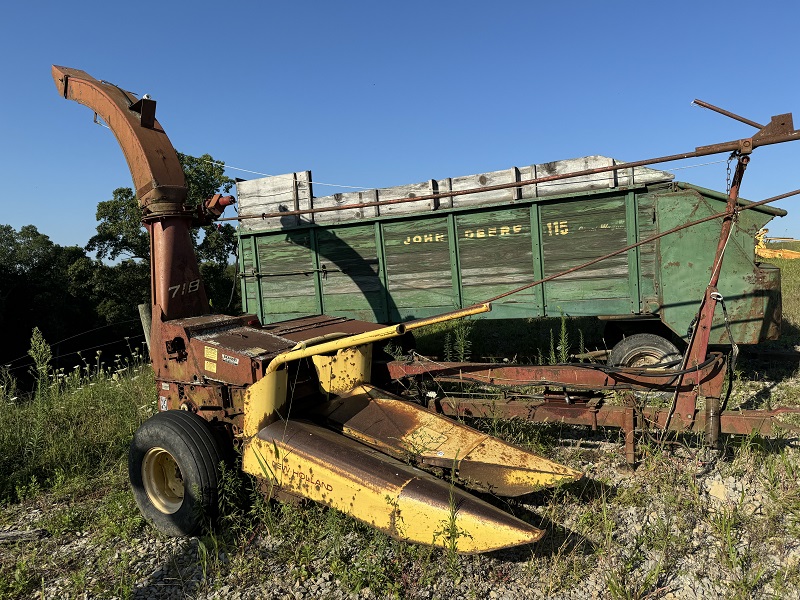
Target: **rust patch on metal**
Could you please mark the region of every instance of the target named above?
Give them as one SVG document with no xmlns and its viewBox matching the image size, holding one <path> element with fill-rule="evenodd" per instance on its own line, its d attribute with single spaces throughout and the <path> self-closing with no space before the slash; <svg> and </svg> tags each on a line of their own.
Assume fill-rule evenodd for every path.
<svg viewBox="0 0 800 600">
<path fill-rule="evenodd" d="M 263 329 L 275 335 L 297 342 L 305 341 L 309 339 L 332 334 L 341 333 L 348 335 L 353 335 L 381 329 L 383 325 L 360 321 L 342 317 L 331 317 L 324 315 L 305 317 L 263 326 Z"/>
<path fill-rule="evenodd" d="M 183 203 L 187 195 L 184 175 L 175 150 L 160 124 L 155 118 L 155 101 L 151 104 L 146 112 L 134 110 L 137 100 L 133 95 L 111 84 L 99 81 L 84 71 L 53 65 L 52 73 L 55 84 L 64 98 L 73 100 L 92 109 L 110 126 L 122 149 L 130 169 L 137 195 L 144 209 L 151 214 L 184 214 Z"/>
</svg>

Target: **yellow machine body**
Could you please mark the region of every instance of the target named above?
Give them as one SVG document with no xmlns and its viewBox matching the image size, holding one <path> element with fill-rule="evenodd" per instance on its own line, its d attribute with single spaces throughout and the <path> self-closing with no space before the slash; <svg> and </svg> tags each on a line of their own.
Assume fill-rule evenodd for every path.
<svg viewBox="0 0 800 600">
<path fill-rule="evenodd" d="M 372 344 L 404 333 L 405 327 L 389 327 L 368 333 L 304 344 L 276 357 L 267 368 L 264 377 L 247 389 L 243 452 L 243 471 L 262 479 L 273 491 L 314 500 L 350 515 L 398 539 L 425 544 L 454 547 L 461 553 L 483 552 L 536 541 L 544 532 L 459 489 L 454 483 L 504 496 L 517 496 L 580 478 L 579 472 L 482 433 L 370 385 Z M 299 420 L 292 413 L 288 397 L 288 364 L 300 359 L 311 359 L 324 401 L 302 415 L 315 421 Z M 441 480 L 424 469 L 449 473 L 449 481 Z M 471 310 L 481 313 L 489 308 L 484 305 Z"/>
<path fill-rule="evenodd" d="M 363 384 L 322 405 L 316 412 L 325 417 L 328 424 L 345 435 L 396 458 L 422 466 L 453 470 L 462 484 L 471 488 L 504 496 L 520 496 L 550 486 L 580 478 L 581 473 L 471 428 L 367 384 Z"/>
<path fill-rule="evenodd" d="M 282 492 L 310 499 L 339 510 L 397 539 L 424 544 L 455 547 L 460 553 L 478 553 L 537 541 L 543 535 L 542 531 L 426 472 L 391 458 L 364 445 L 344 437 L 326 428 L 305 421 L 292 420 L 275 422 L 261 430 L 257 436 L 248 442 L 244 456 L 244 470 L 267 481 Z"/>
</svg>

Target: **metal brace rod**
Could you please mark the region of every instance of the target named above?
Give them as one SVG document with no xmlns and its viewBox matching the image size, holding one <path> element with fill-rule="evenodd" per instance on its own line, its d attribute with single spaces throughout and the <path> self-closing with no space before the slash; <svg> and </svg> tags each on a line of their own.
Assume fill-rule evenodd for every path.
<svg viewBox="0 0 800 600">
<path fill-rule="evenodd" d="M 800 139 L 800 130 L 793 129 L 792 113 L 773 116 L 768 124 L 764 126 L 709 104 L 703 103 L 706 107 L 758 128 L 759 132 L 751 138 L 747 138 L 698 147 L 693 151 L 603 167 L 540 177 L 528 180 L 468 189 L 389 200 L 349 204 L 344 207 L 336 206 L 239 216 L 219 219 L 219 221 L 239 221 L 247 219 L 261 219 L 321 213 L 342 210 L 342 208 L 353 209 L 398 204 L 466 195 L 482 192 L 516 188 L 553 181 L 617 171 L 655 164 L 737 151 L 747 154 L 757 147 L 792 141 Z"/>
</svg>

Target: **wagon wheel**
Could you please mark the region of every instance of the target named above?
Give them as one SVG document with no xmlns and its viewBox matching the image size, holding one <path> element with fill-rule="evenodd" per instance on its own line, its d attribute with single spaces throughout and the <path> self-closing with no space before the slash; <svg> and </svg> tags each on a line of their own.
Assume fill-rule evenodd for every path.
<svg viewBox="0 0 800 600">
<path fill-rule="evenodd" d="M 657 368 L 661 364 L 665 370 L 679 370 L 682 358 L 682 353 L 672 342 L 658 335 L 647 333 L 640 333 L 626 337 L 612 348 L 608 360 L 608 365 L 634 368 L 651 367 Z M 663 400 L 669 399 L 673 394 L 669 391 L 658 391 L 646 392 L 638 391 L 634 394 L 639 398 L 643 399 L 647 398 Z"/>
<path fill-rule="evenodd" d="M 628 336 L 614 346 L 610 353 L 608 364 L 613 366 L 632 367 L 645 367 L 678 361 L 682 358 L 682 354 L 676 346 L 666 339 L 658 335 L 646 333 L 641 333 Z"/>
<path fill-rule="evenodd" d="M 189 536 L 199 532 L 204 522 L 212 517 L 217 503 L 217 492 L 221 454 L 217 443 L 204 420 L 192 413 L 183 411 L 166 411 L 155 415 L 138 428 L 131 443 L 129 454 L 129 475 L 135 499 L 144 517 L 163 533 L 173 536 Z"/>
</svg>

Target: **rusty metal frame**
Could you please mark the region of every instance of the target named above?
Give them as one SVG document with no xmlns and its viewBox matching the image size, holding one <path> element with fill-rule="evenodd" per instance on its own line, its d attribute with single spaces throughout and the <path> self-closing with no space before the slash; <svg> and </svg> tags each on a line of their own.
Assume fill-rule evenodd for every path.
<svg viewBox="0 0 800 600">
<path fill-rule="evenodd" d="M 719 296 L 717 288 L 726 247 L 733 230 L 739 191 L 745 170 L 750 160 L 748 155 L 739 153 L 737 164 L 727 201 L 726 208 L 720 229 L 720 234 L 714 260 L 712 264 L 712 274 L 697 314 L 691 337 L 681 365 L 682 369 L 700 364 L 706 358 L 713 317 Z M 691 425 L 695 417 L 696 400 L 676 394 L 664 428 L 669 428 L 673 414 L 677 414 L 684 428 Z M 695 371 L 680 375 L 679 384 L 700 385 Z M 710 431 L 711 437 L 714 438 L 714 432 Z"/>
<path fill-rule="evenodd" d="M 418 398 L 430 409 L 454 417 L 480 417 L 519 418 L 542 423 L 553 422 L 587 426 L 595 430 L 599 427 L 616 427 L 625 431 L 625 456 L 631 465 L 636 461 L 635 432 L 643 429 L 704 434 L 708 445 L 716 445 L 720 434 L 746 435 L 754 432 L 766 436 L 774 434 L 778 429 L 800 433 L 800 428 L 777 421 L 776 417 L 787 414 L 800 414 L 800 408 L 781 407 L 770 410 L 720 410 L 720 403 L 726 372 L 726 359 L 722 353 L 711 353 L 705 361 L 694 369 L 687 369 L 692 378 L 664 370 L 650 369 L 611 368 L 595 364 L 535 366 L 470 363 L 433 362 L 418 358 L 412 361 L 393 361 L 388 363 L 389 375 L 396 380 L 430 378 L 438 382 L 462 383 L 509 388 L 524 386 L 544 387 L 544 392 L 536 400 L 511 392 L 492 398 L 460 397 L 449 395 L 433 398 Z M 636 392 L 654 393 L 673 390 L 677 398 L 676 403 L 691 419 L 671 419 L 673 409 L 641 406 Z M 603 391 L 625 391 L 623 406 L 606 405 Z M 704 402 L 704 410 L 699 408 L 701 397 Z"/>
<path fill-rule="evenodd" d="M 800 129 L 795 130 L 793 124 L 793 115 L 789 113 L 773 116 L 767 125 L 762 125 L 696 99 L 696 104 L 760 129 L 753 137 L 735 140 L 697 147 L 693 151 L 596 168 L 539 177 L 532 179 L 502 184 L 395 199 L 360 203 L 348 204 L 345 208 L 352 209 L 391 205 L 453 197 L 483 192 L 523 187 L 536 184 L 636 168 L 649 165 L 707 156 L 715 154 L 735 152 L 748 155 L 757 147 L 776 144 L 800 139 Z M 342 210 L 340 206 L 327 207 L 239 216 L 219 219 L 219 221 L 257 219 L 304 215 Z"/>
<path fill-rule="evenodd" d="M 680 230 L 714 219 L 722 219 L 718 244 L 712 266 L 712 274 L 698 310 L 689 344 L 677 373 L 642 369 L 596 368 L 585 365 L 556 365 L 544 367 L 483 365 L 464 363 L 390 362 L 389 373 L 395 379 L 429 376 L 440 381 L 470 381 L 492 385 L 545 385 L 544 398 L 537 402 L 514 400 L 448 398 L 424 401 L 432 409 L 453 416 L 479 416 L 522 417 L 535 422 L 561 422 L 593 427 L 610 426 L 625 430 L 625 457 L 631 465 L 636 461 L 635 434 L 637 428 L 654 428 L 663 431 L 704 432 L 707 444 L 716 445 L 720 434 L 772 434 L 778 428 L 800 432 L 800 427 L 778 422 L 775 417 L 785 414 L 800 414 L 800 408 L 782 407 L 770 411 L 756 410 L 725 411 L 721 399 L 725 370 L 725 357 L 719 354 L 708 355 L 709 336 L 718 297 L 717 287 L 724 255 L 738 212 L 798 194 L 800 190 L 741 206 L 738 197 L 740 186 L 753 149 L 759 146 L 798 139 L 800 130 L 793 130 L 792 114 L 777 115 L 765 126 L 701 101 L 694 101 L 699 105 L 758 128 L 758 133 L 751 138 L 696 148 L 695 152 L 553 176 L 491 187 L 500 189 L 657 163 L 730 151 L 737 160 L 737 167 L 729 190 L 725 211 L 655 235 L 562 272 L 525 285 L 487 300 L 492 302 L 578 270 Z M 633 395 L 629 395 L 625 406 L 604 406 L 601 395 L 585 394 L 586 390 L 609 390 L 673 391 L 673 401 L 668 409 L 638 406 Z M 700 397 L 704 399 L 705 408 L 703 412 L 698 409 Z M 560 393 L 549 390 L 554 386 L 560 388 Z M 567 388 L 584 392 L 571 394 Z"/>
<path fill-rule="evenodd" d="M 82 70 L 53 65 L 52 70 L 53 78 L 60 94 L 66 99 L 75 101 L 88 107 L 108 125 L 120 145 L 130 170 L 139 202 L 146 214 L 160 215 L 171 214 L 183 214 L 183 203 L 188 195 L 184 175 L 175 150 L 160 124 L 155 118 L 156 101 L 149 99 L 137 99 L 130 93 L 112 84 L 98 80 Z"/>
</svg>

